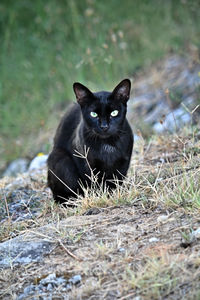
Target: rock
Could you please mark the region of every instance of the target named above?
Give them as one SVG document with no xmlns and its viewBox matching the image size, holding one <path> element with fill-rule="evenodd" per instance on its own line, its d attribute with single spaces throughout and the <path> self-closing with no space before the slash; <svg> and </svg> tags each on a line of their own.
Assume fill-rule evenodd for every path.
<svg viewBox="0 0 200 300">
<path fill-rule="evenodd" d="M 101 211 L 101 209 L 96 207 L 92 207 L 94 208 L 90 208 L 83 214 L 86 215 L 96 215 L 100 213 Z"/>
<path fill-rule="evenodd" d="M 154 124 L 153 129 L 158 133 L 160 133 L 166 130 L 173 132 L 178 130 L 186 124 L 190 122 L 191 122 L 191 115 L 187 112 L 181 107 L 179 107 L 179 108 L 170 112 L 165 118 L 162 123 L 158 122 Z"/>
<path fill-rule="evenodd" d="M 73 276 L 73 277 L 69 279 L 69 283 L 73 284 L 74 285 L 75 285 L 81 282 L 82 278 L 81 275 L 77 275 Z"/>
<path fill-rule="evenodd" d="M 125 248 L 121 247 L 117 250 L 120 252 L 125 252 Z"/>
<path fill-rule="evenodd" d="M 159 240 L 159 239 L 155 237 L 153 237 L 149 239 L 150 244 L 151 243 L 160 241 Z"/>
<path fill-rule="evenodd" d="M 43 239 L 35 239 L 34 241 L 33 237 L 27 237 L 24 235 L 22 235 L 9 240 L 4 242 L 0 244 L 0 266 L 1 268 L 5 268 L 18 264 L 28 264 L 34 262 L 38 262 L 42 260 L 45 253 L 49 253 L 49 252 L 53 246 L 53 243 L 48 242 L 50 241 L 46 241 Z"/>
<path fill-rule="evenodd" d="M 66 280 L 64 278 L 60 277 L 56 277 L 56 275 L 57 274 L 54 273 L 50 274 L 45 278 L 40 281 L 40 284 L 44 286 L 47 286 L 48 287 L 50 283 L 52 287 L 52 288 L 56 286 L 57 286 L 61 285 L 66 284 Z"/>
<path fill-rule="evenodd" d="M 47 286 L 47 291 L 52 291 L 53 290 L 53 286 L 52 283 L 49 283 Z"/>
<path fill-rule="evenodd" d="M 160 215 L 159 217 L 158 215 L 157 222 L 159 223 L 163 223 L 168 219 L 168 215 Z"/>
<path fill-rule="evenodd" d="M 35 287 L 35 286 L 31 284 L 31 285 L 25 288 L 24 289 L 24 293 L 28 295 L 29 293 L 29 295 L 34 293 Z"/>
<path fill-rule="evenodd" d="M 200 64 L 192 61 L 190 57 L 174 55 L 171 55 L 149 67 L 146 71 L 142 71 L 136 75 L 133 85 L 132 93 L 130 99 L 128 109 L 128 119 L 135 130 L 140 129 L 143 135 L 147 127 L 154 128 L 155 131 L 159 133 L 167 130 L 172 132 L 191 121 L 191 114 L 186 111 L 181 105 L 185 106 L 191 112 L 197 107 L 199 96 L 198 89 L 200 85 L 200 78 L 199 74 L 200 70 Z M 197 117 L 193 116 L 193 121 L 198 122 L 200 109 L 196 111 Z M 160 120 L 162 120 L 165 115 L 165 121 L 163 125 L 160 124 Z M 175 126 L 174 116 L 177 124 Z"/>
<path fill-rule="evenodd" d="M 191 235 L 196 239 L 200 239 L 200 227 L 196 229 L 197 230 L 192 231 Z"/>
<path fill-rule="evenodd" d="M 29 162 L 29 160 L 24 158 L 20 158 L 18 159 L 17 159 L 10 163 L 6 170 L 4 171 L 3 176 L 15 176 L 19 173 L 23 173 L 27 171 Z"/>
<path fill-rule="evenodd" d="M 31 162 L 28 170 L 29 172 L 32 171 L 40 169 L 46 166 L 47 158 L 48 160 L 48 155 L 45 155 L 41 153 L 39 153 Z"/>
<path fill-rule="evenodd" d="M 60 276 L 57 277 L 55 273 L 51 273 L 46 277 L 40 280 L 40 281 L 38 285 L 34 285 L 32 284 L 24 288 L 24 292 L 18 296 L 17 300 L 28 299 L 33 299 L 31 300 L 40 299 L 42 296 L 41 300 L 42 299 L 48 300 L 53 299 L 53 294 L 58 288 L 60 292 L 66 292 L 72 289 L 72 285 L 76 285 L 80 283 L 82 279 L 80 275 L 76 275 L 67 280 Z M 39 297 L 31 297 L 32 295 L 37 296 L 38 293 Z"/>
<path fill-rule="evenodd" d="M 33 218 L 40 213 L 41 209 L 41 198 L 46 196 L 45 192 L 43 191 L 35 191 L 27 188 L 23 188 L 22 184 L 19 189 L 14 189 L 9 190 L 8 188 L 0 190 L 5 196 L 7 200 L 7 206 L 8 212 L 4 207 L 0 207 L 0 223 L 2 222 L 9 217 L 10 217 L 13 222 L 20 221 L 22 221 L 26 219 L 31 219 Z M 8 213 L 9 211 L 9 215 L 8 217 Z"/>
<path fill-rule="evenodd" d="M 158 102 L 146 115 L 145 117 L 144 115 L 144 122 L 149 124 L 153 124 L 157 121 L 161 119 L 163 115 L 166 115 L 170 113 L 170 109 L 166 102 L 163 100 L 162 100 Z"/>
</svg>

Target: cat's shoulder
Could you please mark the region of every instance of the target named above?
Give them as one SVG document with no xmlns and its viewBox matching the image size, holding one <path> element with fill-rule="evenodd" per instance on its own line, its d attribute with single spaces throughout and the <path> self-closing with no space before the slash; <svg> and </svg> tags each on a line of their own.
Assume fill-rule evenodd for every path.
<svg viewBox="0 0 200 300">
<path fill-rule="evenodd" d="M 78 105 L 79 104 L 74 102 L 70 104 L 69 105 L 66 110 L 66 111 L 61 120 L 61 123 L 69 121 L 73 121 L 74 120 L 79 119 L 81 112 L 80 106 Z"/>
<path fill-rule="evenodd" d="M 81 111 L 80 106 L 77 102 L 73 102 L 68 105 L 64 116 L 66 116 L 70 114 L 76 113 Z"/>
<path fill-rule="evenodd" d="M 63 130 L 69 130 L 69 128 L 73 128 L 80 120 L 81 113 L 80 106 L 76 103 L 71 103 L 67 108 L 67 109 L 65 113 L 61 119 L 57 130 L 57 133 Z"/>
</svg>

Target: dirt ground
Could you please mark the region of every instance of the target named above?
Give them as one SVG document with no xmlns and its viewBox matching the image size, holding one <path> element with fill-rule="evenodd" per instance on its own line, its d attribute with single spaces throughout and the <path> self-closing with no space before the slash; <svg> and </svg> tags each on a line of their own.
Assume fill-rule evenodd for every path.
<svg viewBox="0 0 200 300">
<path fill-rule="evenodd" d="M 162 138 L 157 137 L 154 141 L 144 145 L 142 138 L 136 145 L 129 176 L 129 182 L 124 189 L 125 196 L 130 198 L 129 202 L 122 201 L 105 203 L 99 202 L 86 205 L 75 211 L 52 205 L 51 195 L 41 201 L 43 206 L 40 214 L 37 219 L 26 221 L 26 226 L 20 231 L 10 225 L 10 232 L 5 230 L 7 222 L 13 223 L 11 217 L 3 222 L 4 232 L 1 237 L 2 241 L 10 238 L 14 230 L 16 235 L 32 232 L 36 236 L 42 236 L 54 244 L 53 249 L 39 262 L 5 268 L 0 270 L 0 299 L 7 299 L 133 299 L 137 300 L 148 299 L 200 299 L 200 235 L 198 231 L 200 224 L 199 210 L 200 206 L 199 177 L 200 156 L 198 152 L 199 139 L 192 136 L 186 137 L 175 136 Z M 24 289 L 31 284 L 36 286 L 44 278 L 53 273 L 67 280 L 73 276 L 80 275 L 82 279 L 76 284 L 72 286 L 66 292 L 58 285 L 51 292 L 45 291 L 24 298 L 19 296 L 23 294 Z M 38 179 L 30 186 L 34 190 L 41 191 L 45 184 Z M 5 184 L 5 178 L 1 185 Z"/>
</svg>

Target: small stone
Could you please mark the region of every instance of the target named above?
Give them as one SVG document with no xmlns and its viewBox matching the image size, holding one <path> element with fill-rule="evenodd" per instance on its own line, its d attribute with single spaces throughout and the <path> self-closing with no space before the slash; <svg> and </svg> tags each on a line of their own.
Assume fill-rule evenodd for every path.
<svg viewBox="0 0 200 300">
<path fill-rule="evenodd" d="M 125 252 L 125 248 L 122 247 L 117 250 L 120 252 Z"/>
<path fill-rule="evenodd" d="M 73 276 L 73 277 L 69 279 L 69 282 L 75 285 L 81 282 L 82 278 L 81 275 L 77 275 Z"/>
<path fill-rule="evenodd" d="M 168 216 L 166 215 L 162 215 L 158 217 L 157 220 L 158 223 L 164 223 L 168 218 Z"/>
<path fill-rule="evenodd" d="M 46 278 L 43 278 L 40 282 L 40 284 L 44 285 L 48 285 L 50 283 L 55 283 L 56 279 L 56 274 L 55 273 L 51 273 L 53 274 L 49 274 Z"/>
<path fill-rule="evenodd" d="M 36 286 L 35 290 L 38 291 L 42 291 L 43 287 L 40 283 L 39 285 Z"/>
<path fill-rule="evenodd" d="M 33 285 L 31 285 L 24 288 L 24 294 L 28 294 L 26 295 L 31 294 L 35 291 L 35 286 Z"/>
<path fill-rule="evenodd" d="M 72 287 L 71 283 L 69 283 L 63 288 L 66 289 L 68 291 L 69 291 L 73 288 Z"/>
<path fill-rule="evenodd" d="M 159 239 L 155 237 L 153 237 L 149 239 L 150 244 L 151 243 L 160 241 L 159 240 Z"/>
<path fill-rule="evenodd" d="M 61 285 L 67 282 L 66 281 L 64 278 L 60 277 L 56 278 L 57 280 L 57 285 Z"/>
<path fill-rule="evenodd" d="M 47 286 L 47 291 L 52 291 L 53 290 L 53 286 L 50 282 Z"/>
<path fill-rule="evenodd" d="M 200 239 L 200 227 L 198 228 L 192 232 L 192 236 L 197 239 Z"/>
</svg>

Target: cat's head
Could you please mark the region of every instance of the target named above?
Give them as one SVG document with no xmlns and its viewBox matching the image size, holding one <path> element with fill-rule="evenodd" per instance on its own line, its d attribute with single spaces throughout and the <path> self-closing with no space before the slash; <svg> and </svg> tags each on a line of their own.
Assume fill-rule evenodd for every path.
<svg viewBox="0 0 200 300">
<path fill-rule="evenodd" d="M 86 87 L 80 83 L 74 83 L 73 88 L 78 102 L 81 108 L 84 121 L 87 127 L 95 134 L 104 138 L 119 134 L 122 130 L 122 127 L 125 119 L 126 113 L 127 102 L 130 95 L 131 83 L 129 79 L 125 79 L 116 86 L 112 92 L 108 92 L 104 91 L 95 93 L 93 93 Z"/>
</svg>

